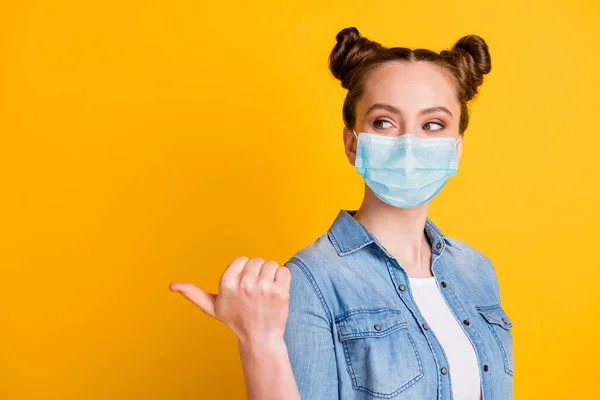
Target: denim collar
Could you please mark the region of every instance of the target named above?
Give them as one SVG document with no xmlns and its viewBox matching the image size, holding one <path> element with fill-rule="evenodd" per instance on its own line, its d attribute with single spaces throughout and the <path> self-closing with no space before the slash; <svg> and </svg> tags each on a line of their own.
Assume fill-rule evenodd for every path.
<svg viewBox="0 0 600 400">
<path fill-rule="evenodd" d="M 388 257 L 392 257 L 371 232 L 353 217 L 357 210 L 347 210 L 341 209 L 335 220 L 328 231 L 328 235 L 339 256 L 345 256 L 370 244 L 374 243 L 383 250 Z M 425 227 L 425 231 L 431 243 L 433 253 L 438 254 L 442 253 L 447 243 L 450 247 L 455 247 L 427 217 Z"/>
</svg>

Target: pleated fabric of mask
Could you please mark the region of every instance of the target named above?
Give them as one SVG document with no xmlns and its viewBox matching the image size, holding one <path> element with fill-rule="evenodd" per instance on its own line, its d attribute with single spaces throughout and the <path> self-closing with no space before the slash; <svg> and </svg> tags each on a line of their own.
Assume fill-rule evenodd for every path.
<svg viewBox="0 0 600 400">
<path fill-rule="evenodd" d="M 358 141 L 355 165 L 357 171 L 378 198 L 390 205 L 401 208 L 413 208 L 425 203 L 435 197 L 445 185 L 450 177 L 457 174 L 458 162 L 456 147 L 458 140 L 450 137 L 436 138 L 420 138 L 409 133 L 394 137 L 365 133 L 357 134 L 352 130 Z"/>
</svg>

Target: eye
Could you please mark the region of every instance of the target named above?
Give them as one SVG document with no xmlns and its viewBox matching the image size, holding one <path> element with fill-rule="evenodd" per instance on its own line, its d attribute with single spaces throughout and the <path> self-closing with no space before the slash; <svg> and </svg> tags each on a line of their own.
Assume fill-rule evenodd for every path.
<svg viewBox="0 0 600 400">
<path fill-rule="evenodd" d="M 431 121 L 426 123 L 425 123 L 423 127 L 424 130 L 440 130 L 444 128 L 444 126 L 440 123 Z M 430 128 L 431 124 L 439 126 L 440 127 L 436 129 L 432 129 Z"/>
<path fill-rule="evenodd" d="M 376 128 L 383 129 L 393 128 L 393 124 L 389 121 L 380 119 L 373 122 L 373 126 Z M 389 126 L 384 125 L 384 124 L 388 124 Z"/>
</svg>

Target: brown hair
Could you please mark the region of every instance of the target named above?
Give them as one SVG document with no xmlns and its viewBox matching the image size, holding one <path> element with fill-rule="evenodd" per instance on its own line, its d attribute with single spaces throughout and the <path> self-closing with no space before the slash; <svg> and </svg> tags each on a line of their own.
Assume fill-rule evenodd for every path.
<svg viewBox="0 0 600 400">
<path fill-rule="evenodd" d="M 459 133 L 463 134 L 468 125 L 469 119 L 468 101 L 475 97 L 478 92 L 478 87 L 483 83 L 483 76 L 491 71 L 491 59 L 486 42 L 480 37 L 476 35 L 467 35 L 458 40 L 450 50 L 444 50 L 439 53 L 425 49 L 412 49 L 400 47 L 387 48 L 376 42 L 361 36 L 357 28 L 350 27 L 342 30 L 336 36 L 337 42 L 330 55 L 329 62 L 329 67 L 334 77 L 341 81 L 342 87 L 348 90 L 343 107 L 343 117 L 346 127 L 353 129 L 356 119 L 355 109 L 357 101 L 363 93 L 364 83 L 370 71 L 379 65 L 387 61 L 398 60 L 408 62 L 427 61 L 439 66 L 450 72 L 456 81 L 457 97 L 461 106 L 461 112 L 459 126 Z"/>
</svg>

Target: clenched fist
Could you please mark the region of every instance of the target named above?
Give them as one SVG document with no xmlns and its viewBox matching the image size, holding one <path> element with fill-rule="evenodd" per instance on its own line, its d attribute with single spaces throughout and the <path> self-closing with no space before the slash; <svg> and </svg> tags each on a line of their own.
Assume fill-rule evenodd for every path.
<svg viewBox="0 0 600 400">
<path fill-rule="evenodd" d="M 230 264 L 222 275 L 219 284 L 218 294 L 208 293 L 190 283 L 175 282 L 170 285 L 170 289 L 180 293 L 193 303 L 199 307 L 207 314 L 221 321 L 231 328 L 241 343 L 245 343 L 257 340 L 281 340 L 284 334 L 288 313 L 289 297 L 291 274 L 288 268 L 279 266 L 275 261 L 265 261 L 261 258 L 255 258 L 239 257 Z"/>
</svg>

